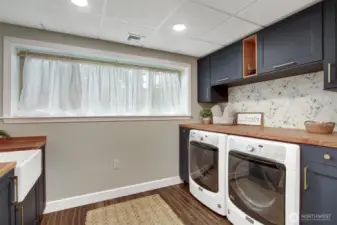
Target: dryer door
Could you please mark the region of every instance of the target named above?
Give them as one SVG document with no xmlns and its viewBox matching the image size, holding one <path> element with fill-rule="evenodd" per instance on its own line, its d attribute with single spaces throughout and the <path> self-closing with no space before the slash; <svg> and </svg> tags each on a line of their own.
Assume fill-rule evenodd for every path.
<svg viewBox="0 0 337 225">
<path fill-rule="evenodd" d="M 234 204 L 247 215 L 246 219 L 252 222 L 252 218 L 266 225 L 285 225 L 285 187 L 286 173 L 285 166 L 275 162 L 268 161 L 264 159 L 236 151 L 231 150 L 229 153 L 228 164 L 228 185 L 229 197 L 231 201 Z"/>
<path fill-rule="evenodd" d="M 190 177 L 201 187 L 209 191 L 216 193 L 219 191 L 219 182 L 218 176 L 219 169 L 218 160 L 218 148 L 214 146 L 194 141 L 190 141 Z"/>
</svg>

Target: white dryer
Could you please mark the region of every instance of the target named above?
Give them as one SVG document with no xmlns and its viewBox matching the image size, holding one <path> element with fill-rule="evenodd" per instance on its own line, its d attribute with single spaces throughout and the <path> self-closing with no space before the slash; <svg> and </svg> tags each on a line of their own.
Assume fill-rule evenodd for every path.
<svg viewBox="0 0 337 225">
<path fill-rule="evenodd" d="M 225 200 L 226 192 L 225 186 L 226 168 L 225 164 L 226 162 L 226 155 L 227 135 L 219 133 L 206 132 L 206 131 L 193 130 L 190 132 L 189 157 L 189 185 L 191 194 L 210 209 L 221 215 L 226 215 L 226 198 Z"/>
<path fill-rule="evenodd" d="M 299 225 L 300 178 L 300 149 L 299 145 L 264 140 L 244 137 L 232 136 L 228 136 L 227 172 L 228 170 L 226 194 L 227 202 L 227 218 L 235 225 L 262 225 L 271 224 L 294 225 Z"/>
</svg>

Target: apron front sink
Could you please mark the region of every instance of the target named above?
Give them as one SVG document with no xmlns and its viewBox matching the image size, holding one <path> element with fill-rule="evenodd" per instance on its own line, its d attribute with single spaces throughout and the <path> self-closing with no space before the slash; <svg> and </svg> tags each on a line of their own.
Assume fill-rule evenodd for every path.
<svg viewBox="0 0 337 225">
<path fill-rule="evenodd" d="M 22 202 L 25 198 L 40 176 L 42 172 L 42 154 L 41 150 L 30 150 L 26 151 L 21 151 L 9 152 L 1 153 L 0 158 L 0 162 L 16 162 L 15 175 L 17 178 L 17 202 Z"/>
</svg>

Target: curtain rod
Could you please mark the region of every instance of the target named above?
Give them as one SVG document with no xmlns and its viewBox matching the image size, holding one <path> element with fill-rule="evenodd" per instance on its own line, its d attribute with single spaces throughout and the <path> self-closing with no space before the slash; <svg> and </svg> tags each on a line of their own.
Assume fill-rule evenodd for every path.
<svg viewBox="0 0 337 225">
<path fill-rule="evenodd" d="M 62 56 L 43 53 L 32 52 L 28 51 L 21 51 L 16 55 L 20 57 L 25 57 L 29 56 L 35 58 L 46 59 L 50 59 L 66 61 L 84 62 L 101 65 L 111 65 L 119 67 L 133 68 L 142 69 L 146 69 L 154 71 L 173 72 L 181 74 L 181 71 L 173 69 L 169 69 L 156 67 L 142 66 L 132 65 L 115 61 L 115 62 L 99 60 L 89 59 L 82 58 L 78 57 Z"/>
</svg>

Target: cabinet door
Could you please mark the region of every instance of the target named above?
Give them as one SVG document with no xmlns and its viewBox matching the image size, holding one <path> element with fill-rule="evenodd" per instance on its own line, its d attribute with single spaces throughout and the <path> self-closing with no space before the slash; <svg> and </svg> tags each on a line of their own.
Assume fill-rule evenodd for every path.
<svg viewBox="0 0 337 225">
<path fill-rule="evenodd" d="M 37 182 L 36 187 L 36 194 L 37 212 L 37 218 L 40 222 L 41 218 L 41 214 L 42 215 L 45 208 L 46 203 L 45 196 L 45 176 L 46 175 L 42 174 L 41 175 Z"/>
<path fill-rule="evenodd" d="M 336 45 L 337 37 L 336 33 L 337 31 L 337 13 L 336 15 L 337 7 L 337 2 L 334 0 L 330 0 L 323 3 L 323 9 L 324 35 L 324 89 L 333 89 L 337 88 L 336 62 L 337 43 Z"/>
<path fill-rule="evenodd" d="M 211 84 L 216 85 L 225 84 L 233 81 L 238 80 L 243 78 L 242 65 L 243 67 L 242 54 L 242 42 L 240 41 L 224 48 L 218 51 L 211 55 L 210 67 L 211 75 Z"/>
<path fill-rule="evenodd" d="M 221 89 L 212 88 L 211 86 L 210 65 L 210 58 L 211 57 L 207 56 L 198 60 L 198 102 L 204 103 L 219 102 L 227 102 L 228 100 L 228 94 L 227 89 Z"/>
<path fill-rule="evenodd" d="M 198 60 L 198 102 L 211 102 L 211 98 L 210 73 L 210 59 L 208 56 Z"/>
<path fill-rule="evenodd" d="M 309 63 L 319 61 L 323 59 L 322 52 L 323 45 L 322 38 L 322 4 L 318 4 L 309 8 L 264 29 L 258 33 L 258 70 L 260 74 L 282 69 L 290 68 Z"/>
<path fill-rule="evenodd" d="M 13 171 L 0 178 L 0 224 L 3 225 L 15 225 L 15 208 L 12 202 L 13 200 L 14 202 L 14 188 L 12 180 L 13 175 L 14 177 Z"/>
<path fill-rule="evenodd" d="M 37 196 L 37 182 L 29 192 L 23 201 L 17 205 L 16 216 L 16 225 L 37 225 L 39 221 L 38 218 L 37 205 L 36 198 L 37 200 L 36 194 Z"/>
<path fill-rule="evenodd" d="M 185 183 L 189 183 L 189 133 L 190 129 L 180 127 L 179 136 L 179 171 L 180 177 Z"/>
<path fill-rule="evenodd" d="M 337 168 L 332 166 L 325 165 L 312 162 L 304 162 L 302 169 L 302 174 L 301 178 L 302 182 L 301 189 L 301 225 L 315 225 L 319 224 L 330 225 L 337 225 L 337 202 L 335 198 L 336 194 L 337 182 Z"/>
</svg>

